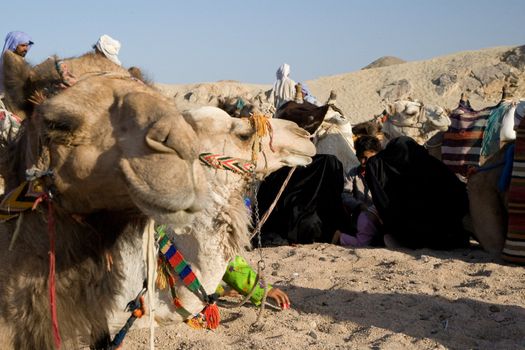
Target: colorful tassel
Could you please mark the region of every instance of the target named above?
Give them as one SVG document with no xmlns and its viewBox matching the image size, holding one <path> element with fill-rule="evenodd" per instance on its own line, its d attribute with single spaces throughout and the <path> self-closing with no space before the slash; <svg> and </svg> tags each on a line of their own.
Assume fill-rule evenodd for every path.
<svg viewBox="0 0 525 350">
<path fill-rule="evenodd" d="M 220 319 L 220 315 L 218 307 L 216 303 L 211 303 L 213 304 L 208 304 L 203 311 L 203 313 L 205 317 L 207 328 L 212 329 L 216 329 L 219 327 Z"/>
</svg>

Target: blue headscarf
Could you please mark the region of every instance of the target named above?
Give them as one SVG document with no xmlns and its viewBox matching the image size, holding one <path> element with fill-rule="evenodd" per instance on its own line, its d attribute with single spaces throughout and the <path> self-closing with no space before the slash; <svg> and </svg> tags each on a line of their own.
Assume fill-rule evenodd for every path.
<svg viewBox="0 0 525 350">
<path fill-rule="evenodd" d="M 9 50 L 14 52 L 19 44 L 28 44 L 30 48 L 33 43 L 30 36 L 24 32 L 18 31 L 13 31 L 8 33 L 5 39 L 4 45 L 0 57 L 0 97 L 4 91 L 4 85 L 3 62 L 3 57 L 5 52 Z"/>
<path fill-rule="evenodd" d="M 8 50 L 13 51 L 15 51 L 18 45 L 23 44 L 27 44 L 30 46 L 34 44 L 29 35 L 24 32 L 18 31 L 13 31 L 8 33 L 5 39 L 4 46 L 2 50 L 2 57 L 4 52 Z"/>
</svg>

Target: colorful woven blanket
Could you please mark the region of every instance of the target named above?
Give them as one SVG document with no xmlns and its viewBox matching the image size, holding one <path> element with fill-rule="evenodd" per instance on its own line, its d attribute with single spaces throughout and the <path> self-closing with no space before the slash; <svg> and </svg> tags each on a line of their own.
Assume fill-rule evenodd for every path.
<svg viewBox="0 0 525 350">
<path fill-rule="evenodd" d="M 454 172 L 466 176 L 467 172 L 470 167 L 478 167 L 479 165 L 484 132 L 487 125 L 487 122 L 493 108 L 488 108 L 478 111 L 473 110 L 470 106 L 461 105 L 453 111 L 450 116 L 451 124 L 447 132 L 443 134 L 442 155 L 442 161 Z"/>
<path fill-rule="evenodd" d="M 507 235 L 502 255 L 503 259 L 510 262 L 525 265 L 525 118 L 516 129 L 516 136 L 514 158 L 513 168 L 511 181 L 508 193 L 508 228 Z"/>
<path fill-rule="evenodd" d="M 500 146 L 500 134 L 502 123 L 503 118 L 507 112 L 511 107 L 511 102 L 501 102 L 495 107 L 491 110 L 483 136 L 481 151 L 481 155 L 486 159 L 493 155 L 499 150 Z"/>
</svg>

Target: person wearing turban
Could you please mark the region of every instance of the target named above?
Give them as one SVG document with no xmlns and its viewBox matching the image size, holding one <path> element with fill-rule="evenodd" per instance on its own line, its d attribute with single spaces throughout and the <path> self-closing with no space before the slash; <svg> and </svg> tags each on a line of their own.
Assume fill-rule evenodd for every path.
<svg viewBox="0 0 525 350">
<path fill-rule="evenodd" d="M 121 63 L 118 57 L 119 52 L 121 47 L 121 43 L 119 41 L 112 38 L 108 35 L 105 34 L 101 36 L 93 47 L 97 53 L 101 54 L 116 64 L 121 66 Z"/>
<path fill-rule="evenodd" d="M 281 106 L 288 101 L 293 100 L 295 95 L 295 88 L 296 82 L 289 77 L 290 73 L 290 66 L 284 62 L 279 68 L 276 73 L 276 77 L 277 79 L 273 87 L 272 95 L 275 108 L 277 109 Z"/>
<path fill-rule="evenodd" d="M 6 51 L 11 51 L 24 58 L 31 47 L 34 43 L 29 35 L 23 32 L 19 31 L 12 31 L 7 34 L 2 51 L 0 59 L 0 96 L 2 96 L 4 92 L 4 79 L 3 56 Z"/>
</svg>

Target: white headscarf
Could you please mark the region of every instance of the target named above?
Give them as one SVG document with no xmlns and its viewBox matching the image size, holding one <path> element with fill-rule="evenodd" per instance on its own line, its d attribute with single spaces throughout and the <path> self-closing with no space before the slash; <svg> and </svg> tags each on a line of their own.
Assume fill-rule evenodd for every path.
<svg viewBox="0 0 525 350">
<path fill-rule="evenodd" d="M 119 41 L 112 38 L 105 34 L 100 37 L 95 45 L 96 48 L 101 52 L 109 59 L 117 65 L 121 65 L 119 58 L 118 60 L 118 55 L 121 45 Z"/>
<path fill-rule="evenodd" d="M 276 73 L 276 78 L 277 80 L 281 80 L 289 78 L 290 71 L 290 67 L 289 64 L 285 63 L 278 68 L 278 69 Z"/>
<path fill-rule="evenodd" d="M 296 83 L 291 79 L 289 77 L 290 71 L 290 67 L 287 63 L 283 63 L 279 68 L 276 73 L 277 80 L 274 84 L 273 91 L 274 104 L 277 110 L 282 104 L 288 101 L 293 100 L 295 96 L 295 87 Z"/>
</svg>

